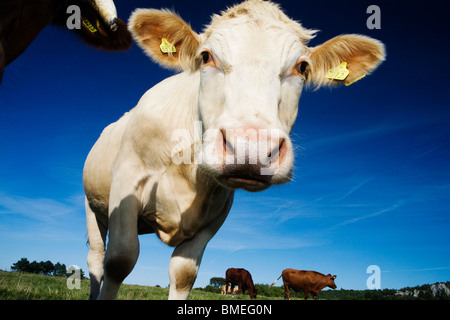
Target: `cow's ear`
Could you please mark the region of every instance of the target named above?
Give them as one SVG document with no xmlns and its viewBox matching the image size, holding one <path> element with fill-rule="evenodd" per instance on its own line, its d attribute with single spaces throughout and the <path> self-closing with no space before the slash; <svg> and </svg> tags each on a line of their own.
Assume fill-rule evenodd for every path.
<svg viewBox="0 0 450 320">
<path fill-rule="evenodd" d="M 309 49 L 309 54 L 312 64 L 310 72 L 307 78 L 308 82 L 313 84 L 317 87 L 327 85 L 344 84 L 348 85 L 371 73 L 385 58 L 385 52 L 384 45 L 379 41 L 369 37 L 355 34 L 348 34 L 335 37 L 318 46 Z"/>
<path fill-rule="evenodd" d="M 194 69 L 196 64 L 196 56 L 199 45 L 199 37 L 183 19 L 173 12 L 165 10 L 145 9 L 136 9 L 130 17 L 128 25 L 134 38 L 138 44 L 150 58 L 164 67 L 179 70 L 185 70 Z"/>
</svg>

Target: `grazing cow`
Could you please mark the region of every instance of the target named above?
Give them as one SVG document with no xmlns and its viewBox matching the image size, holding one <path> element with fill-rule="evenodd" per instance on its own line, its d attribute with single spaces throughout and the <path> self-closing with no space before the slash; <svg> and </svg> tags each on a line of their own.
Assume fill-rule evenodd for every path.
<svg viewBox="0 0 450 320">
<path fill-rule="evenodd" d="M 331 274 L 325 275 L 318 272 L 312 271 L 307 271 L 291 269 L 285 269 L 280 276 L 269 286 L 272 287 L 282 276 L 285 289 L 285 299 L 290 299 L 289 290 L 290 288 L 296 291 L 304 291 L 304 297 L 305 301 L 309 296 L 309 292 L 313 294 L 313 299 L 316 300 L 318 294 L 323 288 L 328 287 L 335 289 L 336 285 L 334 281 L 336 277 L 336 275 L 331 276 Z"/>
<path fill-rule="evenodd" d="M 239 291 L 239 287 L 237 286 L 230 286 L 229 285 L 228 290 L 226 285 L 222 285 L 221 290 L 221 295 L 233 294 L 231 295 L 233 295 Z"/>
<path fill-rule="evenodd" d="M 237 285 L 242 294 L 245 294 L 245 290 L 248 290 L 251 298 L 256 298 L 257 292 L 254 285 L 251 275 L 248 271 L 242 268 L 230 268 L 226 270 L 226 275 L 225 279 L 227 291 L 230 283 L 230 286 Z"/>
<path fill-rule="evenodd" d="M 168 299 L 186 299 L 195 281 L 205 246 L 225 221 L 232 204 L 235 190 L 239 188 L 256 192 L 291 180 L 294 155 L 289 134 L 296 119 L 299 98 L 304 84 L 329 85 L 351 82 L 374 70 L 384 58 L 384 47 L 379 41 L 360 35 L 341 35 L 315 47 L 306 46 L 316 31 L 306 29 L 286 16 L 276 4 L 267 1 L 249 0 L 214 16 L 211 23 L 202 34 L 197 34 L 177 15 L 168 10 L 136 9 L 130 17 L 129 28 L 136 41 L 153 60 L 166 67 L 184 71 L 161 82 L 146 92 L 134 108 L 104 130 L 87 157 L 83 173 L 89 246 L 88 261 L 91 283 L 91 298 L 114 299 L 122 282 L 135 266 L 139 253 L 139 234 L 154 233 L 165 243 L 175 248 L 169 264 L 170 291 Z M 347 63 L 348 75 L 340 80 L 325 78 L 329 69 L 339 66 L 343 62 Z M 105 251 L 107 233 L 108 245 Z"/>
<path fill-rule="evenodd" d="M 23 53 L 44 27 L 51 23 L 61 27 L 68 28 L 67 21 L 74 25 L 79 25 L 79 29 L 75 28 L 72 31 L 79 35 L 85 43 L 104 50 L 126 50 L 132 45 L 132 39 L 125 23 L 117 17 L 116 9 L 112 0 L 90 0 L 86 2 L 82 0 L 0 0 L 0 83 L 1 81 L 4 67 L 14 61 L 19 55 Z M 78 16 L 72 10 L 74 4 L 80 8 L 79 22 L 75 20 Z"/>
</svg>

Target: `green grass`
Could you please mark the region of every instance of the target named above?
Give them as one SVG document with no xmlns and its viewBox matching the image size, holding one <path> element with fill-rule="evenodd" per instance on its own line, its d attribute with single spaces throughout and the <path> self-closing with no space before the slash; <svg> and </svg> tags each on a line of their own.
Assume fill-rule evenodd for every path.
<svg viewBox="0 0 450 320">
<path fill-rule="evenodd" d="M 69 290 L 66 283 L 67 279 L 62 277 L 53 277 L 28 273 L 0 271 L 0 300 L 74 300 L 87 299 L 89 292 L 89 280 L 81 280 L 81 289 L 77 290 Z"/>
<path fill-rule="evenodd" d="M 0 300 L 87 300 L 89 295 L 90 283 L 88 279 L 81 280 L 80 289 L 73 289 L 71 290 L 67 288 L 67 278 L 17 272 L 12 272 L 0 271 Z M 167 300 L 169 293 L 169 289 L 165 288 L 123 284 L 119 291 L 117 300 Z M 190 294 L 189 300 L 234 300 L 238 299 L 245 300 L 250 299 L 248 294 L 235 297 L 229 295 L 225 296 L 215 293 L 193 289 Z M 275 299 L 271 297 L 258 296 L 258 300 L 269 299 Z"/>
<path fill-rule="evenodd" d="M 0 300 L 87 300 L 89 296 L 90 284 L 89 279 L 82 279 L 80 289 L 68 289 L 67 284 L 67 278 L 60 277 L 18 272 L 8 272 L 0 270 Z M 448 299 L 448 296 L 438 298 L 431 295 L 430 285 L 425 285 L 417 288 L 423 291 L 422 296 L 416 298 L 408 296 L 404 297 L 396 295 L 397 290 L 392 289 L 374 290 L 324 290 L 318 295 L 318 300 L 395 300 Z M 133 285 L 122 284 L 117 297 L 118 300 L 168 300 L 169 288 Z M 199 289 L 193 289 L 189 295 L 188 300 L 250 300 L 249 294 L 232 296 L 230 295 L 224 296 L 220 294 Z M 284 289 L 281 287 L 273 287 L 268 290 L 268 284 L 255 284 L 258 291 L 257 300 L 284 300 Z M 303 292 L 296 293 L 291 290 L 291 300 L 303 300 Z M 410 290 L 412 288 L 404 288 Z"/>
</svg>

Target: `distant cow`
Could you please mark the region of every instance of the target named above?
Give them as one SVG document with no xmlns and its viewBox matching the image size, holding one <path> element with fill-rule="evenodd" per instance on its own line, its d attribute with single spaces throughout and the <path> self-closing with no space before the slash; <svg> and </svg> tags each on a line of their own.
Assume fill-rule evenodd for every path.
<svg viewBox="0 0 450 320">
<path fill-rule="evenodd" d="M 237 286 L 232 287 L 231 285 L 227 290 L 226 285 L 222 285 L 221 290 L 221 295 L 222 295 L 232 294 L 233 295 L 239 291 L 239 287 Z"/>
<path fill-rule="evenodd" d="M 318 272 L 312 271 L 307 271 L 291 269 L 285 269 L 277 280 L 274 281 L 270 286 L 270 287 L 274 285 L 282 276 L 285 289 L 285 299 L 290 299 L 289 290 L 290 288 L 296 291 L 304 291 L 304 295 L 305 301 L 308 297 L 309 293 L 313 293 L 313 299 L 316 300 L 318 294 L 323 288 L 328 287 L 335 289 L 336 285 L 334 281 L 336 275 L 331 276 L 331 274 L 325 275 Z"/>
<path fill-rule="evenodd" d="M 229 285 L 237 285 L 242 294 L 245 294 L 245 290 L 248 290 L 251 298 L 256 298 L 257 292 L 254 285 L 251 275 L 248 271 L 242 268 L 229 268 L 226 272 L 225 283 L 226 281 L 226 291 L 228 292 Z"/>
<path fill-rule="evenodd" d="M 67 29 L 67 20 L 78 27 L 72 30 L 82 38 L 84 42 L 97 48 L 105 50 L 126 50 L 131 46 L 132 40 L 126 24 L 117 17 L 116 9 L 112 0 L 89 0 L 88 2 L 80 0 L 43 0 L 39 1 L 33 0 L 0 0 L 0 83 L 2 78 L 3 69 L 21 55 L 47 24 L 53 24 Z M 76 21 L 78 17 L 72 8 L 80 8 L 79 20 Z"/>
</svg>

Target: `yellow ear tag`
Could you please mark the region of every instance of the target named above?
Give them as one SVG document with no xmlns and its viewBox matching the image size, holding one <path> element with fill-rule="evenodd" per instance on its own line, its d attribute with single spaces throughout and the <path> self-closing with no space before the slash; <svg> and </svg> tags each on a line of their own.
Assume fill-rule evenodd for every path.
<svg viewBox="0 0 450 320">
<path fill-rule="evenodd" d="M 88 30 L 92 33 L 98 32 L 97 31 L 97 30 L 91 23 L 88 19 L 84 19 L 83 22 L 83 23 Z"/>
<path fill-rule="evenodd" d="M 342 62 L 338 67 L 332 68 L 325 74 L 325 77 L 329 79 L 336 80 L 345 80 L 348 75 L 349 75 L 349 70 L 345 67 L 347 67 L 347 63 L 346 62 Z"/>
<path fill-rule="evenodd" d="M 366 75 L 367 74 L 363 74 L 363 75 L 358 78 L 357 78 L 352 81 L 348 83 L 345 83 L 346 86 L 348 86 L 361 79 L 365 77 Z"/>
<path fill-rule="evenodd" d="M 160 48 L 163 53 L 172 53 L 176 52 L 176 50 L 175 46 L 170 43 L 166 38 L 162 38 L 162 41 L 160 45 Z"/>
</svg>

